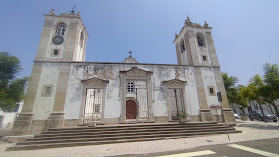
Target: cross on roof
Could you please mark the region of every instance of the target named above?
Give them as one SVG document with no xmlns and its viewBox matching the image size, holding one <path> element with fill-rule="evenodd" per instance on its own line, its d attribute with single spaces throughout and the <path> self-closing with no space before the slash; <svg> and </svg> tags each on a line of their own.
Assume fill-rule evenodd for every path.
<svg viewBox="0 0 279 157">
<path fill-rule="evenodd" d="M 131 57 L 131 52 L 132 53 L 131 51 L 127 52 L 130 53 L 130 56 L 128 57 Z"/>
</svg>

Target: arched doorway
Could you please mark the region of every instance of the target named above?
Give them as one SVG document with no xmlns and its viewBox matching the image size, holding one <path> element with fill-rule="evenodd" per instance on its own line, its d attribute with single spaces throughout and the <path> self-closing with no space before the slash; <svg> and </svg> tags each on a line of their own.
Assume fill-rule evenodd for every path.
<svg viewBox="0 0 279 157">
<path fill-rule="evenodd" d="M 135 101 L 133 100 L 127 100 L 126 103 L 126 119 L 136 119 L 137 113 L 137 106 Z"/>
</svg>

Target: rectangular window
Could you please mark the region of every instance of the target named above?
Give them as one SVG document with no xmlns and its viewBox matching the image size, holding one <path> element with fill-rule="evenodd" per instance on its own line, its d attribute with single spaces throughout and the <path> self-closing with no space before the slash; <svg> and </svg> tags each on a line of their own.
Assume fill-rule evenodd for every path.
<svg viewBox="0 0 279 157">
<path fill-rule="evenodd" d="M 54 49 L 54 53 L 53 53 L 56 57 L 58 54 L 58 49 Z"/>
<path fill-rule="evenodd" d="M 127 85 L 127 92 L 129 93 L 133 93 L 134 91 L 134 82 L 128 82 Z"/>
<path fill-rule="evenodd" d="M 51 92 L 51 87 L 45 87 L 45 93 L 43 94 L 49 95 Z"/>
<path fill-rule="evenodd" d="M 207 87 L 209 96 L 216 96 L 215 87 L 213 86 L 209 86 Z"/>
</svg>

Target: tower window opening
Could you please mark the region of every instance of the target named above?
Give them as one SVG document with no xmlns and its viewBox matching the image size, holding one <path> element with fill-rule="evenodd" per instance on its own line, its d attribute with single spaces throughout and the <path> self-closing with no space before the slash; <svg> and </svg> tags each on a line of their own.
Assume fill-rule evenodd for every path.
<svg viewBox="0 0 279 157">
<path fill-rule="evenodd" d="M 65 35 L 65 31 L 66 25 L 62 23 L 63 24 L 59 24 L 57 27 L 56 31 L 56 35 L 63 35 L 64 36 Z"/>
<path fill-rule="evenodd" d="M 197 36 L 198 45 L 200 46 L 204 46 L 205 45 L 204 38 L 204 37 L 200 32 Z"/>
<path fill-rule="evenodd" d="M 207 56 L 204 56 L 202 57 L 204 62 L 205 61 L 207 60 Z"/>
<path fill-rule="evenodd" d="M 80 34 L 80 44 L 79 42 L 81 49 L 83 47 L 84 39 L 83 30 Z"/>
<path fill-rule="evenodd" d="M 180 45 L 181 53 L 185 51 L 184 39 L 183 41 L 183 38 L 180 42 Z"/>
<path fill-rule="evenodd" d="M 210 94 L 214 94 L 214 89 L 213 88 L 209 88 Z"/>
</svg>

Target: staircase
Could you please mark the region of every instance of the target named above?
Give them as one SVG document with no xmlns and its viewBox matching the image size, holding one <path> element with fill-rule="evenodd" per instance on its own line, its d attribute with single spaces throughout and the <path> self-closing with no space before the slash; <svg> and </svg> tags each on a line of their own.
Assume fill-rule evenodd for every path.
<svg viewBox="0 0 279 157">
<path fill-rule="evenodd" d="M 26 141 L 17 143 L 18 144 L 8 147 L 7 146 L 7 150 L 21 150 L 42 149 L 46 148 L 69 147 L 74 146 L 93 145 L 108 144 L 115 143 L 130 142 L 147 141 L 168 139 L 187 138 L 196 136 L 200 136 L 214 134 L 226 134 L 226 129 L 223 124 L 217 123 L 190 123 L 184 124 L 174 123 L 170 123 L 158 124 L 154 123 L 152 124 L 132 124 L 103 126 L 91 127 L 86 126 L 82 126 L 71 128 L 61 128 L 49 129 L 48 131 L 42 132 L 42 134 L 30 139 L 26 139 Z M 234 130 L 236 128 L 229 127 L 227 129 L 228 133 L 240 133 L 241 131 Z"/>
</svg>

